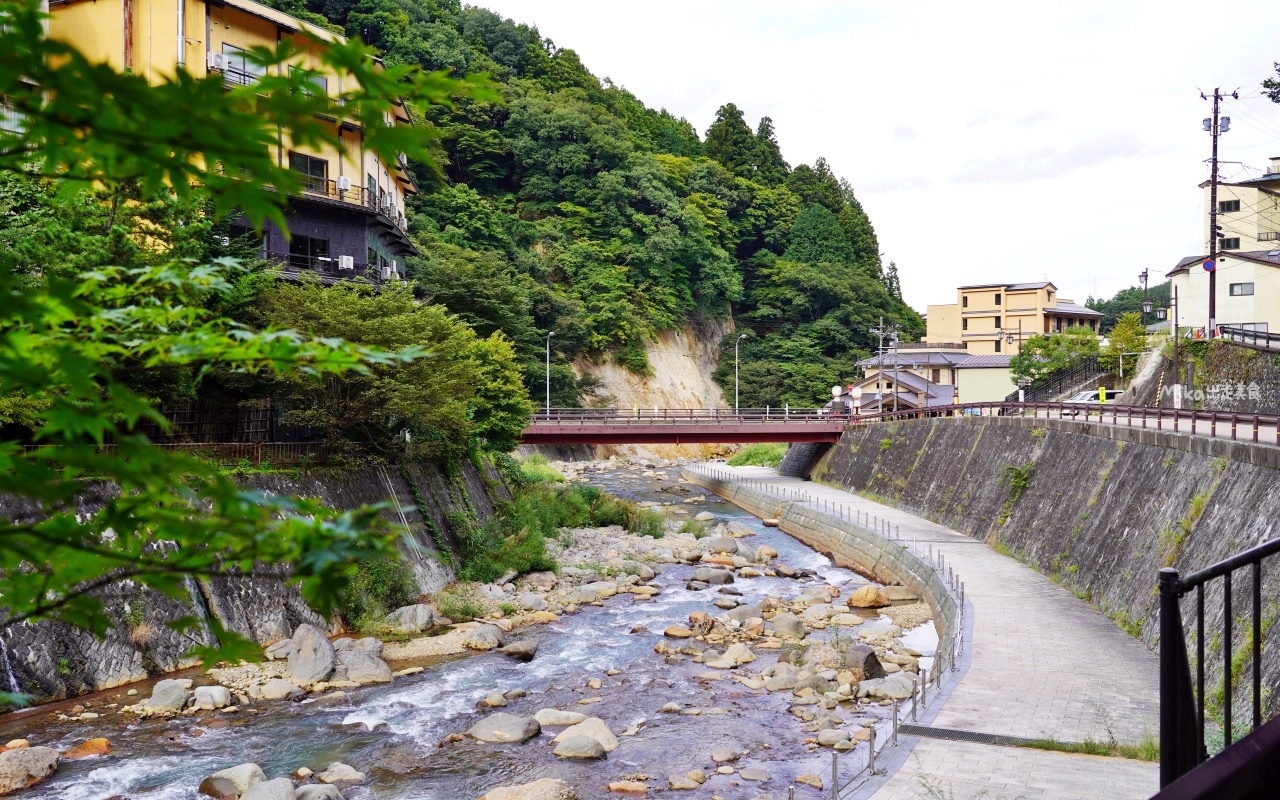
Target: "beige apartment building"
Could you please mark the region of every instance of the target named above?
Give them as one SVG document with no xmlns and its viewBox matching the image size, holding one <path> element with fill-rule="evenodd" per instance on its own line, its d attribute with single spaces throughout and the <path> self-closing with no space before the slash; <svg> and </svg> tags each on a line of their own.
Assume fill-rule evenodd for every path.
<svg viewBox="0 0 1280 800">
<path fill-rule="evenodd" d="M 989 284 L 958 287 L 956 304 L 932 305 L 927 306 L 927 341 L 934 343 L 963 343 L 969 355 L 1017 354 L 1021 342 L 1038 335 L 1060 332 L 1070 327 L 1084 326 L 1097 333 L 1104 315 L 1059 296 L 1055 285 L 1047 281 L 1033 283 Z M 1011 345 L 1007 339 L 1011 334 L 1015 340 Z"/>
<path fill-rule="evenodd" d="M 1218 251 L 1265 251 L 1280 248 L 1280 157 L 1272 157 L 1264 173 L 1255 177 L 1231 183 L 1219 182 L 1217 191 L 1218 223 L 1223 230 L 1218 243 Z M 1204 181 L 1200 186 L 1204 194 L 1205 213 L 1203 217 L 1202 239 L 1205 253 L 1209 252 L 1209 208 L 1211 192 L 1210 181 Z"/>
</svg>

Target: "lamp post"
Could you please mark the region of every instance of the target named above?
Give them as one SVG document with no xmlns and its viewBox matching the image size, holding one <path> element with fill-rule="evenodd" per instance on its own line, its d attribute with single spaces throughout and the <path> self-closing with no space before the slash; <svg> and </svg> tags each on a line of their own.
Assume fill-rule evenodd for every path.
<svg viewBox="0 0 1280 800">
<path fill-rule="evenodd" d="M 1148 269 L 1144 269 L 1138 276 L 1142 282 L 1143 289 L 1142 316 L 1142 322 L 1145 331 L 1146 321 L 1146 316 L 1152 311 L 1152 304 L 1148 297 Z"/>
<path fill-rule="evenodd" d="M 739 414 L 739 347 L 740 343 L 743 339 L 747 338 L 747 334 L 740 334 L 735 343 L 735 414 Z"/>
<path fill-rule="evenodd" d="M 550 340 L 554 335 L 554 331 L 547 333 L 546 346 L 546 412 L 549 419 L 550 414 Z"/>
<path fill-rule="evenodd" d="M 854 386 L 851 391 L 851 393 L 853 400 L 853 412 L 855 416 L 860 416 L 861 404 L 861 399 L 863 391 L 862 386 Z"/>
<path fill-rule="evenodd" d="M 1022 338 L 1022 322 L 1019 318 L 1018 323 L 1017 335 L 1018 351 L 1020 354 L 1020 350 Z M 1005 333 L 1006 342 L 1009 346 L 1013 345 L 1015 340 L 1013 331 L 1010 331 Z"/>
</svg>

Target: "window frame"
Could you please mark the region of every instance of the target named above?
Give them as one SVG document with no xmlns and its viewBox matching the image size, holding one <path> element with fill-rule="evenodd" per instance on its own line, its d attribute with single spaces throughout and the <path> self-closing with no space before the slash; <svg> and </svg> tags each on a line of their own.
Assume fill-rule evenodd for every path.
<svg viewBox="0 0 1280 800">
<path fill-rule="evenodd" d="M 1255 295 L 1255 282 L 1251 281 L 1249 282 L 1229 283 L 1229 296 L 1234 297 L 1250 297 Z M 1248 291 L 1243 291 L 1243 287 L 1248 287 Z"/>
<path fill-rule="evenodd" d="M 1231 200 L 1222 200 L 1218 201 L 1218 213 L 1234 213 L 1240 211 L 1240 199 L 1233 199 Z"/>
<path fill-rule="evenodd" d="M 289 158 L 289 168 L 303 177 L 303 185 L 307 190 L 328 194 L 328 159 L 323 158 L 299 151 L 290 150 L 288 154 Z M 300 169 L 295 165 L 295 159 L 305 159 L 306 170 Z M 322 174 L 318 175 L 311 171 L 315 164 L 320 164 L 322 168 Z"/>
<path fill-rule="evenodd" d="M 1218 241 L 1218 250 L 1223 251 L 1236 250 L 1240 250 L 1240 237 L 1220 237 Z"/>
</svg>

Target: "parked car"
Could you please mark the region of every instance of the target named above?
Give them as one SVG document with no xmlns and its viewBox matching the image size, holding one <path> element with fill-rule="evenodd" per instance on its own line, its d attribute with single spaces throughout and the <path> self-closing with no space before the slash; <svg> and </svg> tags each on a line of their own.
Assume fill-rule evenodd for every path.
<svg viewBox="0 0 1280 800">
<path fill-rule="evenodd" d="M 1103 405 L 1101 398 L 1101 390 L 1094 389 L 1077 393 L 1064 402 L 1071 404 Z M 1121 390 L 1106 389 L 1106 403 L 1111 403 L 1119 399 L 1125 393 Z M 1069 412 L 1073 418 L 1081 412 L 1080 408 Z M 1089 410 L 1083 410 L 1087 417 L 1093 411 Z"/>
</svg>

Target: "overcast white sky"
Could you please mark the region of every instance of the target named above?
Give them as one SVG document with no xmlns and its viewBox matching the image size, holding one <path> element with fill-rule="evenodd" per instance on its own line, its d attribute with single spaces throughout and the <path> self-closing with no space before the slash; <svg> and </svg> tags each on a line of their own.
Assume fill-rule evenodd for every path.
<svg viewBox="0 0 1280 800">
<path fill-rule="evenodd" d="M 1210 109 L 1198 90 L 1240 88 L 1241 101 L 1225 104 L 1234 125 L 1222 139 L 1220 158 L 1254 167 L 1223 166 L 1224 178 L 1255 173 L 1280 153 L 1280 107 L 1260 96 L 1259 85 L 1280 58 L 1280 3 L 1275 0 L 1047 2 L 899 2 L 651 0 L 624 3 L 595 0 L 482 0 L 476 4 L 537 28 L 559 46 L 575 48 L 591 71 L 628 88 L 647 104 L 685 117 L 703 134 L 722 103 L 736 102 L 753 128 L 761 116 L 773 117 L 784 155 L 793 166 L 825 155 L 836 173 L 850 179 L 876 227 L 885 262 L 897 261 L 906 300 L 923 313 L 926 303 L 954 302 L 958 284 L 1051 279 L 1065 296 L 1080 301 L 1134 284 L 1145 266 L 1156 283 L 1183 256 L 1201 250 L 1203 200 L 1197 184 L 1208 176 L 1209 135 L 1200 128 Z"/>
</svg>

